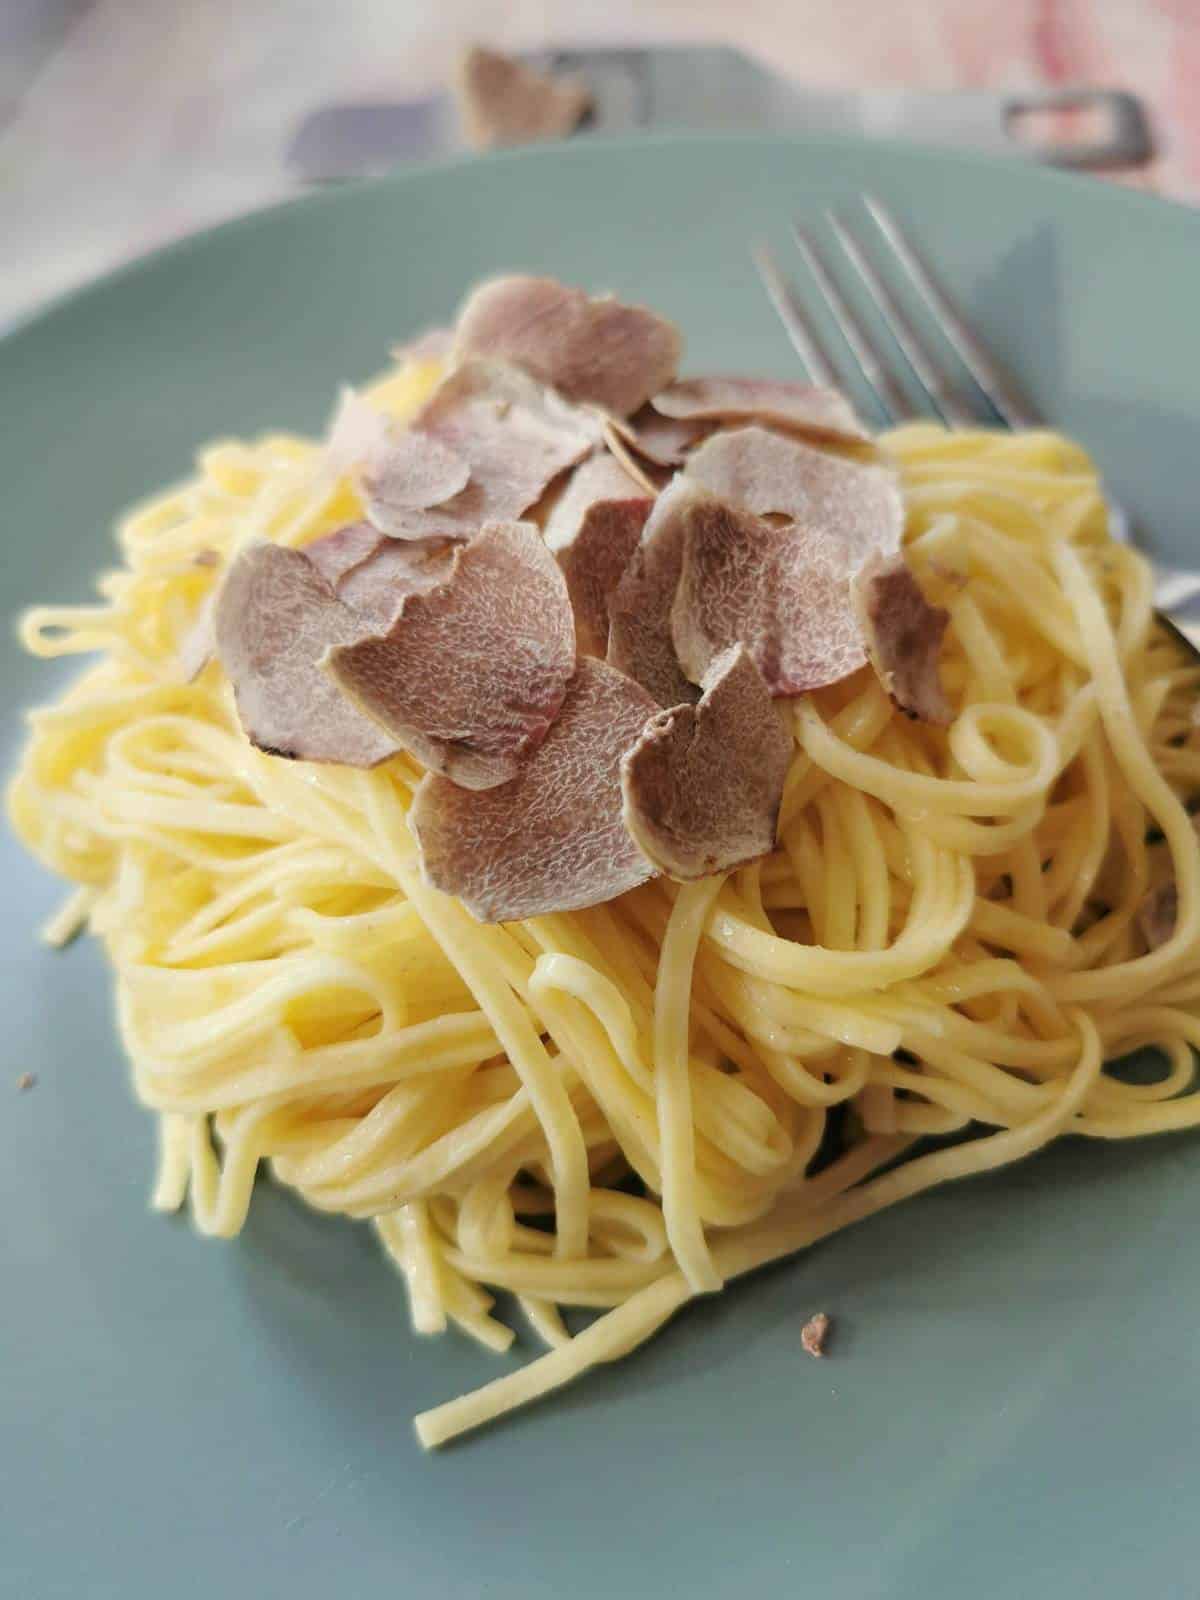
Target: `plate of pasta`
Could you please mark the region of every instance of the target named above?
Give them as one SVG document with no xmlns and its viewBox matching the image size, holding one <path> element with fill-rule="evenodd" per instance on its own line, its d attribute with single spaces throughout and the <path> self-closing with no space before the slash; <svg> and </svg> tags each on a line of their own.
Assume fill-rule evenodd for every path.
<svg viewBox="0 0 1200 1600">
<path fill-rule="evenodd" d="M 787 1583 L 839 1598 L 1016 1594 L 1177 1593 L 1196 1546 L 1182 1501 L 1194 1430 L 1200 1016 L 1200 663 L 1155 616 L 1152 558 L 1111 536 L 1111 501 L 1133 508 L 1143 549 L 1194 566 L 1197 530 L 1185 453 L 1200 411 L 1185 339 L 1200 221 L 1161 202 L 1019 167 L 848 141 L 670 139 L 583 143 L 413 173 L 263 213 L 144 261 L 43 314 L 0 344 L 4 391 L 20 400 L 0 442 L 8 515 L 3 598 L 18 627 L 4 658 L 8 819 L 3 979 L 12 1087 L 0 1168 L 9 1218 L 6 1593 L 350 1593 L 744 1595 Z M 859 395 L 801 382 L 748 264 L 751 241 L 869 186 L 918 219 L 956 292 L 1055 428 L 876 427 Z"/>
</svg>

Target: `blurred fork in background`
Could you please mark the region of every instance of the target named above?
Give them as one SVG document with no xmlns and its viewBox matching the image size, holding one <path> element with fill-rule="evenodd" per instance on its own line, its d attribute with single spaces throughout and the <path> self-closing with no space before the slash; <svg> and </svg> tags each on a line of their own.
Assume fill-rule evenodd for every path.
<svg viewBox="0 0 1200 1600">
<path fill-rule="evenodd" d="M 873 252 L 843 216 L 829 210 L 825 218 L 842 255 L 865 290 L 887 335 L 881 338 L 853 306 L 830 256 L 819 248 L 810 230 L 797 222 L 792 229 L 796 247 L 853 363 L 848 367 L 856 383 L 864 385 L 887 426 L 927 417 L 954 429 L 997 426 L 1016 431 L 1045 425 L 1031 404 L 1021 395 L 935 278 L 906 232 L 880 200 L 866 194 L 861 201 L 873 224 Z M 752 254 L 763 285 L 811 382 L 838 387 L 843 375 L 828 355 L 812 319 L 768 247 L 759 244 Z M 1200 573 L 1154 562 L 1156 611 L 1194 648 L 1200 649 Z M 923 309 L 922 321 L 933 326 L 932 339 L 921 333 L 890 283 L 891 275 L 906 279 Z M 1123 542 L 1134 542 L 1131 524 L 1122 509 L 1109 502 L 1112 535 Z M 897 351 L 916 380 L 925 403 L 915 402 L 898 375 Z M 957 381 L 946 372 L 946 355 L 958 363 L 967 382 Z M 876 255 L 888 261 L 889 273 L 876 264 Z"/>
</svg>

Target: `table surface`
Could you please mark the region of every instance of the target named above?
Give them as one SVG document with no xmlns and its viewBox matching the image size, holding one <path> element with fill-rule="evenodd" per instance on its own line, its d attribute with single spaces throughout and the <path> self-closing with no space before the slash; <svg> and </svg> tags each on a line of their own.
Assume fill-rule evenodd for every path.
<svg viewBox="0 0 1200 1600">
<path fill-rule="evenodd" d="M 1015 89 L 1086 82 L 1134 90 L 1150 108 L 1161 153 L 1151 169 L 1124 178 L 1184 198 L 1200 197 L 1200 0 L 1008 0 L 985 11 L 979 0 L 915 0 L 902 7 L 875 0 L 737 0 L 474 0 L 183 0 L 5 0 L 0 15 L 0 215 L 7 247 L 0 254 L 0 325 L 131 255 L 295 191 L 281 159 L 290 135 L 305 113 L 334 101 L 405 98 L 442 85 L 463 45 L 476 40 L 509 50 L 552 45 L 702 42 L 734 44 L 808 87 L 827 90 L 884 87 Z"/>
</svg>

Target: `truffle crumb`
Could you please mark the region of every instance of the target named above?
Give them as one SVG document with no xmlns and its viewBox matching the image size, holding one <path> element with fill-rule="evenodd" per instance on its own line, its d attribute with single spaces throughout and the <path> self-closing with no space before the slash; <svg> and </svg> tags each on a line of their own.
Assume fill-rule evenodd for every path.
<svg viewBox="0 0 1200 1600">
<path fill-rule="evenodd" d="M 803 1349 L 813 1358 L 822 1358 L 825 1354 L 825 1341 L 829 1331 L 831 1319 L 827 1313 L 819 1312 L 807 1321 L 801 1331 L 801 1341 Z"/>
</svg>

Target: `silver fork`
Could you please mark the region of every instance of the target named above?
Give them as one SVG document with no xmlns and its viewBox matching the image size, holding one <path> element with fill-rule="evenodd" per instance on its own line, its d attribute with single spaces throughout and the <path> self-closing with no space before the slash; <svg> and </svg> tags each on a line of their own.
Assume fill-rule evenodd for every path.
<svg viewBox="0 0 1200 1600">
<path fill-rule="evenodd" d="M 795 242 L 806 268 L 886 422 L 895 424 L 931 415 L 955 430 L 996 424 L 1014 431 L 1044 426 L 1042 420 L 999 367 L 974 330 L 950 300 L 890 211 L 877 198 L 865 194 L 861 201 L 873 223 L 876 246 L 908 280 L 945 345 L 954 353 L 992 415 L 947 376 L 930 344 L 924 340 L 870 253 L 845 218 L 830 210 L 825 217 L 841 251 L 863 285 L 892 341 L 925 394 L 927 405 L 915 404 L 897 377 L 890 354 L 851 305 L 828 258 L 801 224 L 792 224 Z M 811 382 L 837 387 L 841 376 L 804 311 L 802 302 L 765 244 L 752 251 L 761 281 Z M 1192 647 L 1200 650 L 1200 574 L 1155 563 L 1155 604 L 1159 614 Z M 1115 539 L 1132 542 L 1132 529 L 1122 509 L 1109 501 L 1110 527 Z"/>
</svg>

